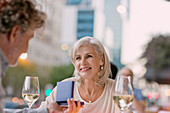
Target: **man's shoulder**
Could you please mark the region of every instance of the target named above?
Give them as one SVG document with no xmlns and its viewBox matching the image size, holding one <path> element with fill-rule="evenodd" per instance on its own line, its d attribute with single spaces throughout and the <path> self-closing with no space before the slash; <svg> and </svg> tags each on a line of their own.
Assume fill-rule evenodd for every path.
<svg viewBox="0 0 170 113">
<path fill-rule="evenodd" d="M 141 89 L 137 88 L 133 88 L 133 91 L 136 92 L 141 92 Z"/>
<path fill-rule="evenodd" d="M 144 97 L 143 97 L 141 89 L 135 88 L 133 88 L 135 98 L 139 101 L 142 100 L 144 100 Z"/>
</svg>

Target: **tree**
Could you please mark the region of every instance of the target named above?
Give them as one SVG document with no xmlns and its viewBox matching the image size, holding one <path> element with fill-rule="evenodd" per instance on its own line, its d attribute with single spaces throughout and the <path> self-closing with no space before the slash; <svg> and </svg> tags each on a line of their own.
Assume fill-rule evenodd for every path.
<svg viewBox="0 0 170 113">
<path fill-rule="evenodd" d="M 22 88 L 25 77 L 25 76 L 29 75 L 33 75 L 37 74 L 36 67 L 36 65 L 32 63 L 23 61 L 24 62 L 19 62 L 17 66 L 15 67 L 10 67 L 6 70 L 6 74 L 3 79 L 3 83 L 5 87 L 9 86 L 13 87 L 13 91 L 16 93 L 12 93 L 14 94 L 10 96 L 21 96 Z"/>
<path fill-rule="evenodd" d="M 163 76 L 164 76 L 164 79 L 168 80 L 166 79 L 167 77 L 170 81 L 170 77 L 168 78 L 168 75 L 167 70 L 169 70 L 170 68 L 170 36 L 166 35 L 156 35 L 158 36 L 154 36 L 150 42 L 148 43 L 145 51 L 142 56 L 142 58 L 146 58 L 147 60 L 146 66 L 147 70 L 146 77 L 148 79 L 156 80 L 154 81 L 160 82 Z M 168 83 L 169 84 L 170 84 L 169 80 Z"/>
<path fill-rule="evenodd" d="M 55 86 L 57 81 L 62 81 L 62 80 L 73 76 L 74 67 L 71 63 L 70 65 L 64 65 L 56 67 L 53 68 L 50 74 L 50 83 L 51 83 Z"/>
<path fill-rule="evenodd" d="M 44 90 L 43 89 L 45 85 L 45 84 L 49 83 L 49 75 L 50 71 L 51 71 L 49 67 L 41 66 L 39 66 L 34 63 L 30 62 L 26 60 L 21 60 L 17 63 L 19 64 L 15 67 L 10 67 L 6 70 L 6 74 L 3 79 L 3 86 L 6 87 L 11 86 L 13 89 L 14 93 L 11 95 L 8 96 L 14 96 L 21 97 L 21 94 L 24 81 L 26 75 L 27 76 L 37 76 L 39 78 L 40 90 Z"/>
</svg>

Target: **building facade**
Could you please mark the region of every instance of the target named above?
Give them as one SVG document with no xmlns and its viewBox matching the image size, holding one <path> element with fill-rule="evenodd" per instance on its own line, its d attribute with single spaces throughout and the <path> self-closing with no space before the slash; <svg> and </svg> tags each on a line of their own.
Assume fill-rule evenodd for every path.
<svg viewBox="0 0 170 113">
<path fill-rule="evenodd" d="M 61 61 L 62 56 L 62 52 L 63 52 L 61 48 L 61 35 L 62 21 L 63 9 L 65 5 L 65 0 L 59 1 L 61 0 L 51 1 L 44 0 L 42 1 L 38 1 L 41 6 L 42 10 L 47 14 L 46 24 L 43 28 L 39 30 L 35 33 L 35 37 L 30 41 L 30 44 L 28 52 L 28 59 L 31 61 L 36 63 L 40 65 L 52 66 L 61 65 L 62 63 L 62 59 Z"/>
</svg>

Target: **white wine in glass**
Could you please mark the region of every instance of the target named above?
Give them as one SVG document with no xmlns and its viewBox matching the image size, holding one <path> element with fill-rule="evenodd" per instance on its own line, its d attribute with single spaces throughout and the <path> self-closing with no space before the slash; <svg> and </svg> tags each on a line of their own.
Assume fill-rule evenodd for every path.
<svg viewBox="0 0 170 113">
<path fill-rule="evenodd" d="M 120 109 L 121 113 L 124 113 L 122 112 L 126 110 L 131 106 L 133 99 L 133 91 L 131 83 L 131 79 L 130 76 L 128 77 L 121 75 L 120 75 L 116 77 L 114 89 L 114 93 L 113 98 L 115 103 L 119 109 Z"/>
<path fill-rule="evenodd" d="M 32 105 L 37 101 L 39 97 L 39 90 L 40 92 L 39 83 L 38 77 L 36 77 L 26 76 L 25 79 L 22 91 L 22 96 L 26 103 L 27 103 L 30 109 Z"/>
</svg>

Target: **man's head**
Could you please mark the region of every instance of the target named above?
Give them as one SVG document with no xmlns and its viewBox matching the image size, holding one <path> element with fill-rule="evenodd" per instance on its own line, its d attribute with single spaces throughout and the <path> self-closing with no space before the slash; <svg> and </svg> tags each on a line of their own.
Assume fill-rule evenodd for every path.
<svg viewBox="0 0 170 113">
<path fill-rule="evenodd" d="M 118 75 L 131 76 L 129 77 L 133 78 L 133 74 L 132 70 L 126 67 L 123 67 L 118 73 Z"/>
<path fill-rule="evenodd" d="M 112 76 L 110 76 L 110 78 L 115 79 L 118 71 L 118 69 L 115 64 L 114 64 L 111 62 L 110 61 L 110 66 L 112 74 Z"/>
<path fill-rule="evenodd" d="M 36 9 L 35 1 L 31 0 L 0 0 L 4 2 L 0 2 L 0 47 L 2 51 L 6 57 L 9 63 L 9 64 L 14 65 L 17 61 L 19 57 L 22 53 L 27 52 L 29 40 L 34 36 L 34 31 L 38 28 L 42 27 L 45 22 L 46 15 L 42 12 Z"/>
</svg>

